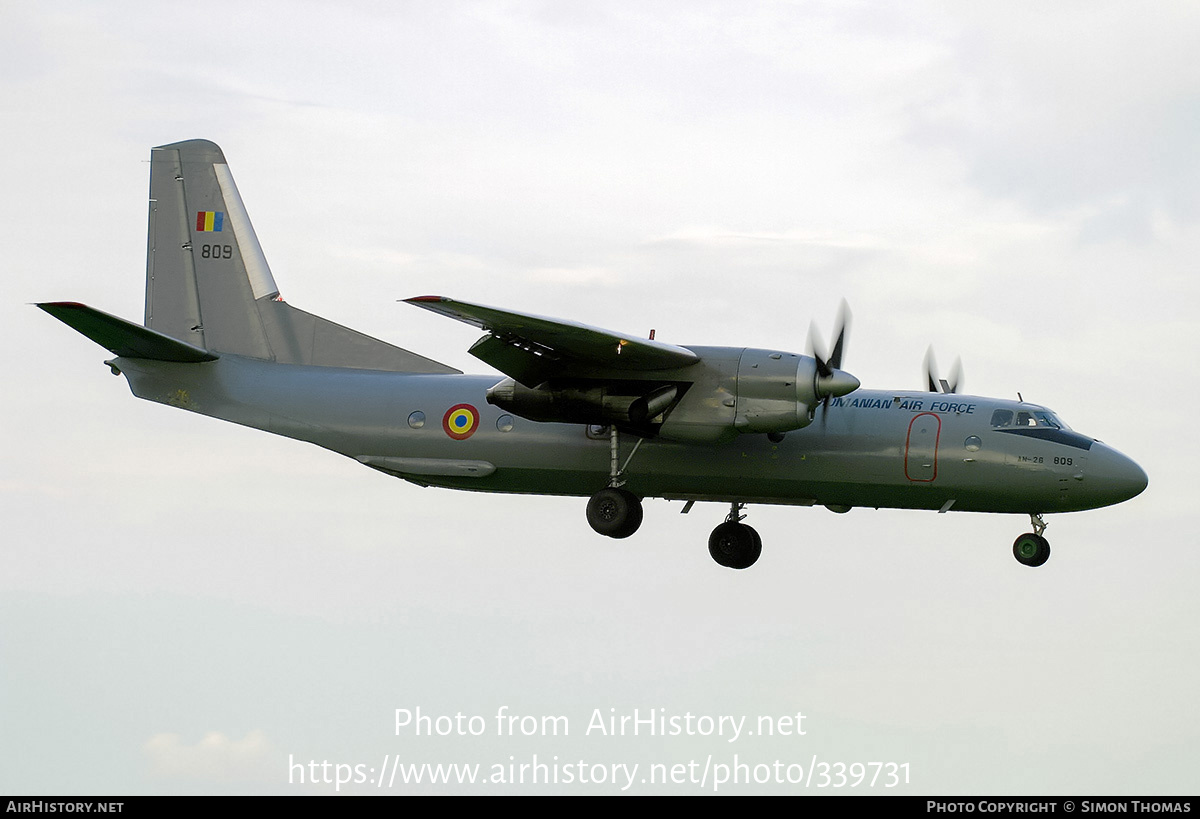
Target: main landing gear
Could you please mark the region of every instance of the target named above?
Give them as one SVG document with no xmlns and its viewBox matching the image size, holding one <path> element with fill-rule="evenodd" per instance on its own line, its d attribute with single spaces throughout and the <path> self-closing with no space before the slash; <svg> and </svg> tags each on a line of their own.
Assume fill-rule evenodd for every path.
<svg viewBox="0 0 1200 819">
<path fill-rule="evenodd" d="M 627 538 L 637 531 L 643 520 L 642 500 L 624 487 L 623 475 L 643 439 L 637 441 L 623 464 L 619 466 L 618 433 L 614 425 L 610 430 L 610 475 L 608 485 L 591 496 L 587 505 L 586 514 L 589 525 L 599 534 L 618 539 Z M 753 565 L 761 555 L 762 541 L 756 530 L 742 522 L 744 504 L 733 502 L 724 522 L 715 528 L 709 538 L 709 550 L 712 557 L 719 565 L 734 569 L 746 569 Z M 695 501 L 689 501 L 683 511 L 688 512 Z"/>
<path fill-rule="evenodd" d="M 588 522 L 597 533 L 617 539 L 627 538 L 636 532 L 643 520 L 643 509 L 640 499 L 632 493 L 622 488 L 610 486 L 594 494 L 589 500 L 586 513 Z"/>
<path fill-rule="evenodd" d="M 746 517 L 741 511 L 745 504 L 733 503 L 725 521 L 714 529 L 709 538 L 709 553 L 719 565 L 734 569 L 747 569 L 761 557 L 762 543 L 760 535 L 754 528 L 741 522 Z M 639 498 L 621 487 L 607 487 L 594 494 L 589 500 L 587 507 L 587 521 L 597 533 L 618 539 L 629 537 L 641 526 L 644 512 Z"/>
<path fill-rule="evenodd" d="M 623 473 L 643 440 L 639 438 L 623 465 L 619 468 L 618 428 L 614 425 L 610 428 L 610 476 L 608 486 L 594 494 L 588 501 L 586 514 L 589 525 L 599 534 L 618 539 L 627 538 L 636 532 L 643 520 L 643 508 L 640 498 L 624 488 Z"/>
<path fill-rule="evenodd" d="M 1035 532 L 1020 535 L 1015 541 L 1013 547 L 1014 556 L 1021 564 L 1032 567 L 1039 567 L 1046 563 L 1050 556 L 1050 546 L 1048 542 L 1042 535 L 1047 526 L 1040 514 L 1030 514 L 1031 522 Z"/>
<path fill-rule="evenodd" d="M 745 505 L 737 502 L 731 504 L 731 509 L 724 522 L 715 528 L 709 537 L 709 550 L 712 557 L 719 565 L 735 569 L 746 569 L 753 565 L 762 553 L 762 539 L 754 528 L 741 522 L 746 516 L 740 512 Z"/>
</svg>

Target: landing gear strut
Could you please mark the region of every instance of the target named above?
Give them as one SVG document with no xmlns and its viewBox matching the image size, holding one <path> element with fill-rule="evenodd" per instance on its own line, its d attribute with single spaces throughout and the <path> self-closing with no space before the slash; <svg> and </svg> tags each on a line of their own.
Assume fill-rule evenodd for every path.
<svg viewBox="0 0 1200 819">
<path fill-rule="evenodd" d="M 586 514 L 589 525 L 599 534 L 618 539 L 627 538 L 636 532 L 643 520 L 643 508 L 640 498 L 624 488 L 623 473 L 642 442 L 639 438 L 623 465 L 619 469 L 619 434 L 614 424 L 610 430 L 610 476 L 608 486 L 594 494 L 588 501 Z"/>
<path fill-rule="evenodd" d="M 745 504 L 731 503 L 731 510 L 725 521 L 714 529 L 709 539 L 709 550 L 712 557 L 719 565 L 735 569 L 746 569 L 753 565 L 761 555 L 762 547 L 761 538 L 755 529 L 741 522 L 745 516 L 741 511 Z"/>
<path fill-rule="evenodd" d="M 1048 542 L 1042 535 L 1047 526 L 1040 514 L 1031 514 L 1030 517 L 1034 532 L 1020 535 L 1015 541 L 1013 547 L 1014 556 L 1021 564 L 1032 567 L 1038 567 L 1046 563 L 1050 556 L 1050 546 Z"/>
</svg>

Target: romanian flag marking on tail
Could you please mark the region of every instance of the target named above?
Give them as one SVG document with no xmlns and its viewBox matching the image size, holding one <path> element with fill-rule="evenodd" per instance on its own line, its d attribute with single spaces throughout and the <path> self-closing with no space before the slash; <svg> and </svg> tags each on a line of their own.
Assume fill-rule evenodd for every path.
<svg viewBox="0 0 1200 819">
<path fill-rule="evenodd" d="M 196 220 L 196 230 L 199 232 L 222 232 L 224 212 L 198 212 Z"/>
</svg>

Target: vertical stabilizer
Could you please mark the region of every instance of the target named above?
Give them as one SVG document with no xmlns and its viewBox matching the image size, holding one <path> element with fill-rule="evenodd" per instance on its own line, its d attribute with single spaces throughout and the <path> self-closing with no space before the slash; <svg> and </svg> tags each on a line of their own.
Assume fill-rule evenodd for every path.
<svg viewBox="0 0 1200 819">
<path fill-rule="evenodd" d="M 203 348 L 269 359 L 274 357 L 255 300 L 278 293 L 219 146 L 207 141 L 194 140 L 152 149 L 150 223 L 147 270 L 146 326 Z"/>
<path fill-rule="evenodd" d="M 152 149 L 147 258 L 145 326 L 199 348 L 280 362 L 411 372 L 453 373 L 457 370 L 287 305 L 278 299 L 279 292 L 221 149 L 209 140 L 189 140 Z"/>
</svg>

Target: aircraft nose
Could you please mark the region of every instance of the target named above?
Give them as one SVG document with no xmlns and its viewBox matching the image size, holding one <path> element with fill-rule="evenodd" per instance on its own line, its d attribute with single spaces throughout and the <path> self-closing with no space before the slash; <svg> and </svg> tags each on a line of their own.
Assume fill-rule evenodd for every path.
<svg viewBox="0 0 1200 819">
<path fill-rule="evenodd" d="M 1147 488 L 1149 478 L 1137 463 L 1114 449 L 1096 441 L 1089 450 L 1084 482 L 1091 494 L 1104 505 L 1116 504 L 1135 497 Z"/>
</svg>

